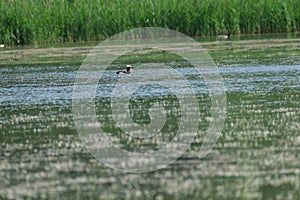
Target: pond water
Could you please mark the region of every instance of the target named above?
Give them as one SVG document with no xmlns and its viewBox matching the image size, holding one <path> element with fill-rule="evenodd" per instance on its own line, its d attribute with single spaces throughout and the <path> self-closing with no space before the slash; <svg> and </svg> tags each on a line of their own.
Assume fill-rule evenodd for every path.
<svg viewBox="0 0 300 200">
<path fill-rule="evenodd" d="M 232 199 L 300 199 L 300 181 L 300 65 L 281 65 L 271 64 L 269 65 L 246 65 L 220 66 L 219 71 L 223 78 L 227 99 L 227 112 L 222 134 L 211 152 L 203 159 L 198 159 L 198 153 L 202 143 L 203 135 L 197 136 L 188 150 L 177 160 L 165 168 L 147 173 L 138 174 L 126 173 L 109 168 L 93 157 L 82 143 L 75 128 L 72 112 L 72 91 L 78 66 L 0 66 L 0 128 L 1 132 L 0 165 L 0 196 L 5 199 L 39 198 L 55 199 L 59 198 L 70 199 Z M 180 115 L 178 102 L 172 93 L 165 92 L 163 88 L 158 87 L 149 92 L 149 85 L 139 90 L 131 101 L 132 117 L 136 123 L 145 124 L 149 123 L 148 110 L 153 99 L 163 102 L 168 115 L 167 124 L 159 140 L 142 143 L 134 139 L 129 142 L 114 125 L 111 118 L 110 98 L 110 89 L 120 77 L 115 74 L 115 70 L 108 70 L 103 81 L 99 83 L 95 101 L 98 119 L 105 125 L 104 129 L 117 140 L 113 141 L 122 148 L 134 151 L 146 151 L 158 149 L 173 137 L 179 122 Z M 192 67 L 183 67 L 177 69 L 188 78 L 196 91 L 199 101 L 202 123 L 198 126 L 205 131 L 209 122 L 210 98 L 205 87 L 205 81 L 199 76 L 195 76 Z"/>
</svg>

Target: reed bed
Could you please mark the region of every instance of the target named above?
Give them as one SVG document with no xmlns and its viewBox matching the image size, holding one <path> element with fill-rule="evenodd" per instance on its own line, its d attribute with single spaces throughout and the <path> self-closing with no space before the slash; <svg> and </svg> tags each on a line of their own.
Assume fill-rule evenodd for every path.
<svg viewBox="0 0 300 200">
<path fill-rule="evenodd" d="M 224 34 L 230 33 L 235 34 L 269 33 L 288 32 L 296 32 L 300 30 L 300 0 L 185 0 L 81 0 L 7 0 L 5 1 L 0 1 L 0 43 L 11 44 L 53 43 L 66 42 L 76 42 L 101 40 L 120 32 L 133 28 L 149 26 L 164 27 L 179 31 L 190 36 L 198 36 Z"/>
</svg>

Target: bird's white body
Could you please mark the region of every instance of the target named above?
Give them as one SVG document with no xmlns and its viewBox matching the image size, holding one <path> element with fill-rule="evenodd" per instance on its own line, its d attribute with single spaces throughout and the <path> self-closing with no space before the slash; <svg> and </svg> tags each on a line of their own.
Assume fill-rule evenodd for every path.
<svg viewBox="0 0 300 200">
<path fill-rule="evenodd" d="M 230 38 L 230 34 L 226 34 L 228 35 L 219 35 L 218 38 L 223 39 L 229 39 Z"/>
</svg>

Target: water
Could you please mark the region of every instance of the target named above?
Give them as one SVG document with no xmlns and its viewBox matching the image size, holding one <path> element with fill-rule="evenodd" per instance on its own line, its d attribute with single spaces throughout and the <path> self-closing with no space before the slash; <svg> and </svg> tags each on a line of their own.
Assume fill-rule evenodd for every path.
<svg viewBox="0 0 300 200">
<path fill-rule="evenodd" d="M 300 149 L 300 104 L 300 65 L 281 65 L 272 64 L 268 65 L 240 65 L 219 67 L 226 88 L 227 104 L 227 115 L 222 134 L 211 153 L 202 160 L 197 157 L 204 135 L 199 135 L 185 154 L 179 159 L 164 169 L 144 174 L 129 174 L 111 169 L 97 161 L 84 147 L 76 131 L 72 114 L 72 90 L 78 66 L 13 66 L 0 68 L 0 104 L 1 108 L 0 115 L 1 144 L 0 157 L 0 196 L 5 199 L 40 198 L 54 199 L 58 198 L 73 199 L 197 199 L 299 199 L 300 183 L 299 155 Z M 179 105 L 176 97 L 162 87 L 157 87 L 148 92 L 152 84 L 147 85 L 135 94 L 131 102 L 132 115 L 136 123 L 145 124 L 149 123 L 149 116 L 147 112 L 154 100 L 164 103 L 168 115 L 167 124 L 163 131 L 163 135 L 158 136 L 159 140 L 143 142 L 135 139 L 128 142 L 127 137 L 123 137 L 112 121 L 109 100 L 109 91 L 118 79 L 114 70 L 108 70 L 97 91 L 96 100 L 98 119 L 105 124 L 105 129 L 120 147 L 132 151 L 144 151 L 155 150 L 168 143 L 173 136 L 180 119 Z M 205 130 L 208 126 L 210 114 L 210 99 L 205 84 L 201 76 L 195 76 L 193 68 L 186 67 L 177 69 L 188 77 L 196 92 L 199 100 L 202 121 L 199 128 Z"/>
</svg>

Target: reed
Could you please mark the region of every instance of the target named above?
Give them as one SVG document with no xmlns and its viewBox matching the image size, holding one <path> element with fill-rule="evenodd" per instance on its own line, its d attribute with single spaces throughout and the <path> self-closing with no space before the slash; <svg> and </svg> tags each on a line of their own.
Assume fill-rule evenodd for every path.
<svg viewBox="0 0 300 200">
<path fill-rule="evenodd" d="M 176 30 L 191 36 L 199 36 L 231 33 L 236 34 L 268 33 L 289 32 L 295 32 L 300 30 L 300 0 L 189 0 L 185 1 L 179 0 L 73 0 L 7 0 L 0 2 L 0 43 L 13 44 L 49 43 L 70 42 L 77 42 L 101 40 L 118 33 L 132 28 L 150 26 L 164 27 Z"/>
</svg>

